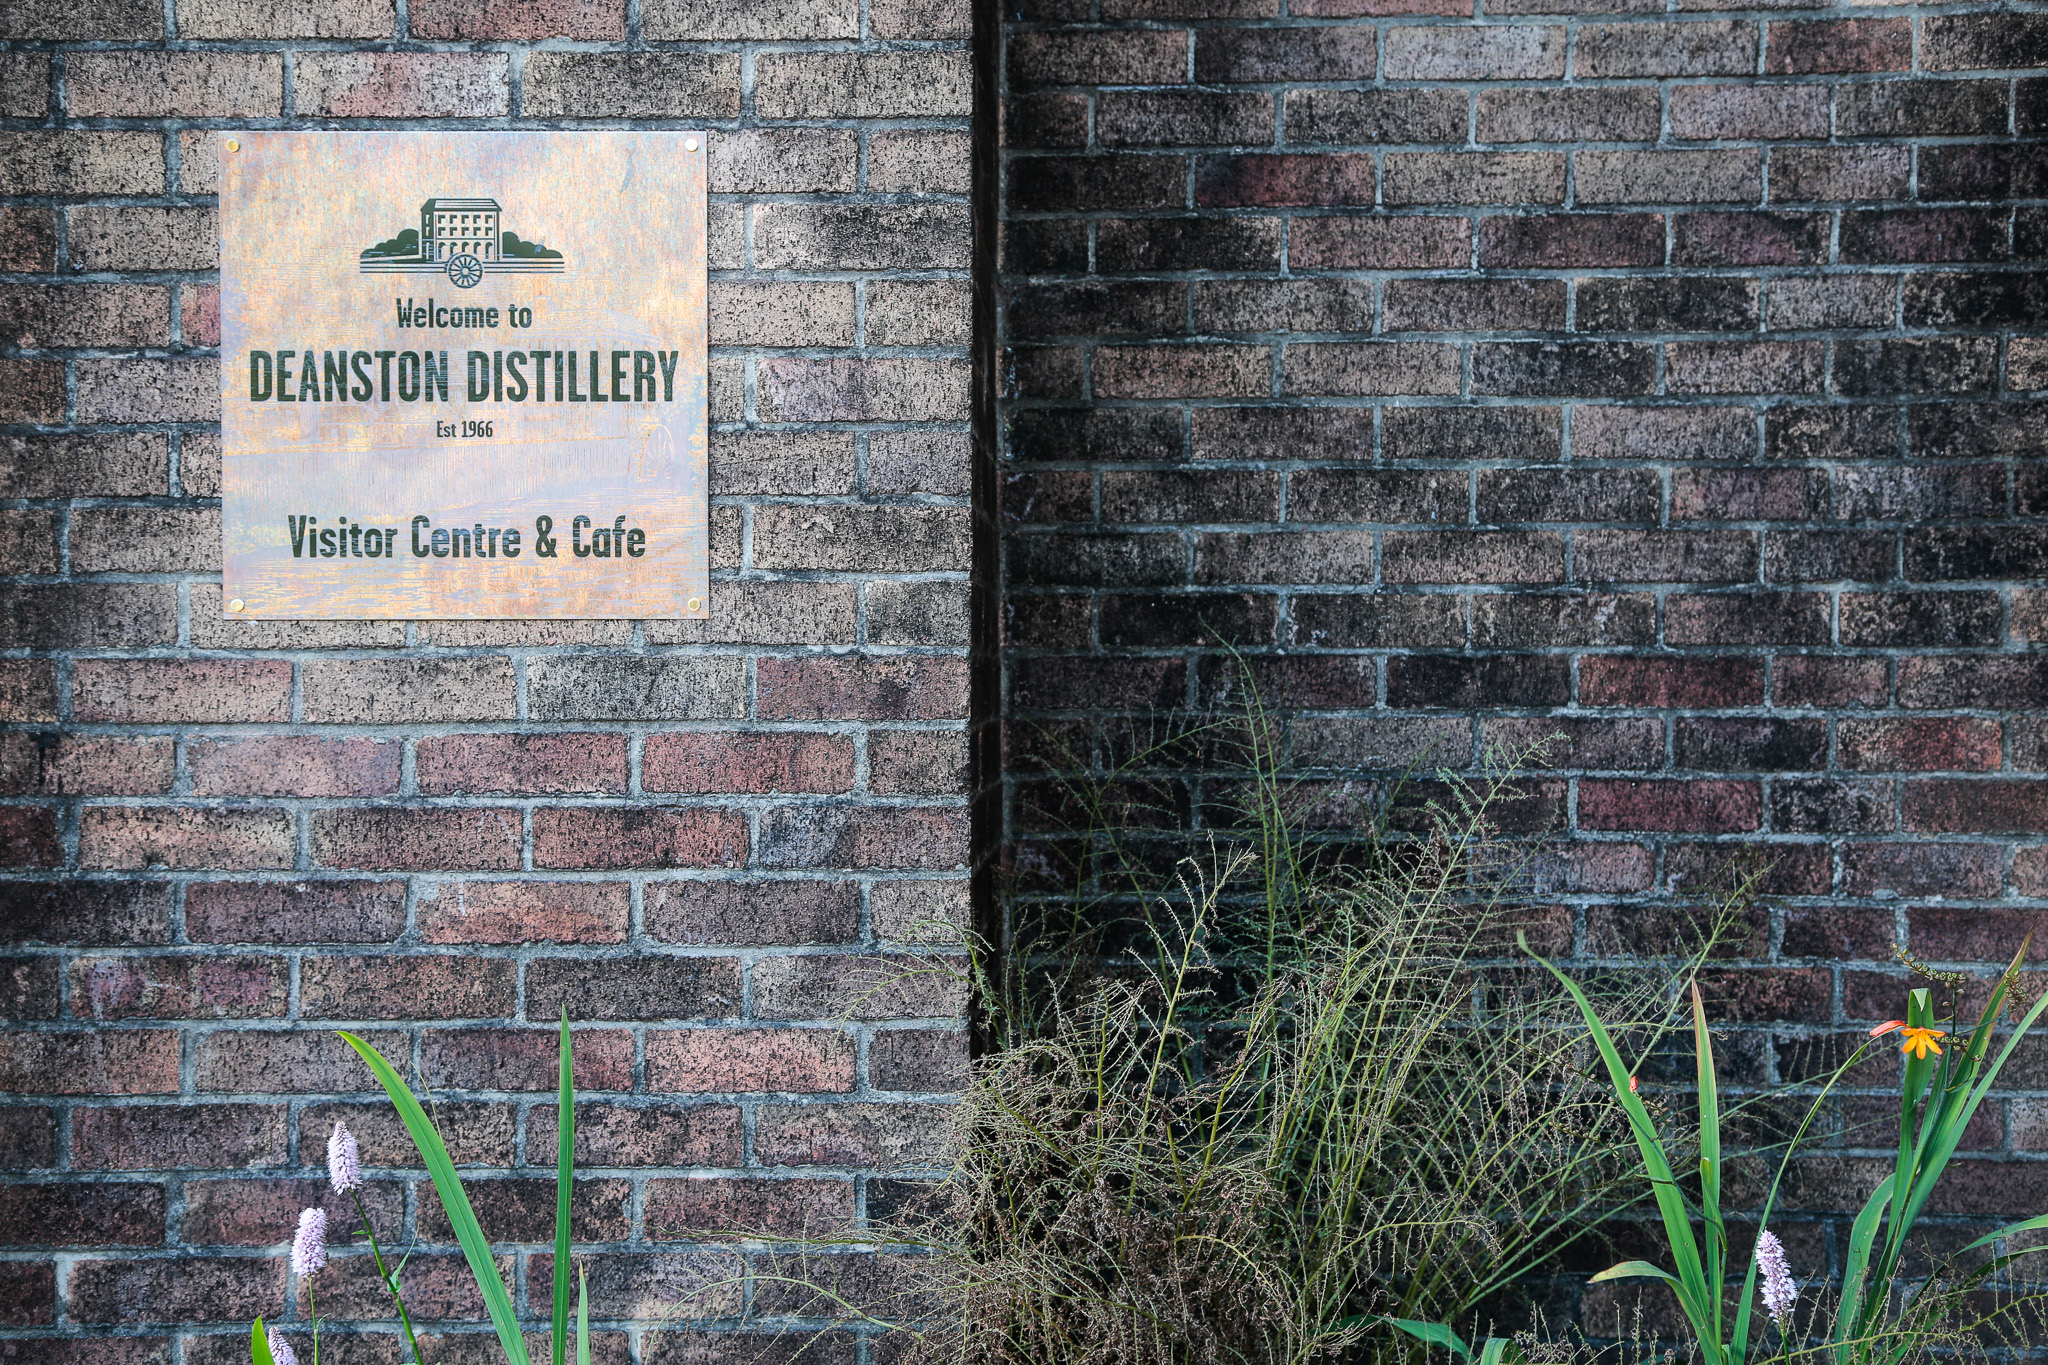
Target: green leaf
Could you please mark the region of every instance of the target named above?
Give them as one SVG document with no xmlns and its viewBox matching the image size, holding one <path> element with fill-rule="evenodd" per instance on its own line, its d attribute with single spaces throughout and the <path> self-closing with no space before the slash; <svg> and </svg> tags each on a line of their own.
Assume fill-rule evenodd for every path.
<svg viewBox="0 0 2048 1365">
<path fill-rule="evenodd" d="M 1966 1252 L 1990 1245 L 2000 1240 L 2019 1233 L 2048 1228 L 2048 1215 L 2041 1215 L 2007 1225 L 1973 1242 L 1963 1249 Z"/>
<path fill-rule="evenodd" d="M 1514 1348 L 1512 1340 L 1506 1338 L 1490 1337 L 1483 1343 L 1479 1359 L 1479 1365 L 1503 1365 Z"/>
<path fill-rule="evenodd" d="M 576 1365 L 591 1365 L 587 1302 L 587 1278 L 579 1264 L 578 1271 L 577 1334 Z"/>
<path fill-rule="evenodd" d="M 551 1345 L 553 1365 L 564 1365 L 566 1353 L 573 1172 L 574 1115 L 572 1077 L 572 1043 L 564 1005 L 560 1015 L 558 1055 L 558 1161 L 554 1259 L 552 1330 Z"/>
<path fill-rule="evenodd" d="M 274 1365 L 274 1359 L 267 1342 L 267 1331 L 260 1315 L 253 1322 L 251 1334 L 251 1349 L 253 1365 Z"/>
<path fill-rule="evenodd" d="M 383 1057 L 361 1039 L 342 1030 L 339 1034 L 362 1057 L 387 1093 L 423 1159 L 447 1217 L 456 1234 L 510 1365 L 530 1365 L 530 1360 L 509 1295 L 442 1138 L 405 1082 Z"/>
<path fill-rule="evenodd" d="M 1620 1263 L 1592 1276 L 1588 1283 L 1597 1283 L 1620 1279 L 1645 1277 L 1659 1279 L 1676 1285 L 1681 1284 L 1677 1277 L 1645 1261 L 1632 1260 Z"/>
<path fill-rule="evenodd" d="M 1443 1346 L 1452 1351 L 1460 1360 L 1471 1360 L 1471 1349 L 1445 1324 L 1387 1317 L 1381 1320 L 1427 1344 Z"/>
<path fill-rule="evenodd" d="M 1720 1209 L 1722 1150 L 1715 1062 L 1701 993 L 1695 979 L 1691 988 L 1696 1054 L 1696 1066 L 1700 1127 L 1701 1206 L 1706 1244 L 1705 1285 L 1717 1288 L 1707 1301 L 1712 1304 L 1712 1345 L 1721 1346 L 1721 1316 L 1717 1287 L 1724 1283 L 1727 1236 Z"/>
<path fill-rule="evenodd" d="M 1531 951 L 1531 957 L 1558 979 L 1574 1000 L 1602 1057 L 1618 1100 L 1629 1119 L 1663 1223 L 1667 1241 L 1678 1268 L 1676 1291 L 1683 1311 L 1703 1342 L 1718 1344 L 1718 1289 L 1710 1291 L 1687 1209 L 1656 1130 L 1642 1102 L 1630 1087 L 1631 1075 L 1616 1046 L 1583 991 L 1559 969 Z"/>
<path fill-rule="evenodd" d="M 1864 1285 L 1868 1263 L 1880 1219 L 1890 1202 L 1897 1177 L 1895 1173 L 1886 1177 L 1873 1192 L 1853 1223 L 1844 1272 L 1842 1300 L 1836 1316 L 1835 1338 L 1838 1348 L 1838 1359 L 1846 1358 L 1846 1343 L 1855 1333 L 1855 1325 L 1864 1309 Z M 1880 1286 L 1878 1300 L 1882 1300 L 1889 1287 L 1888 1283 Z"/>
</svg>

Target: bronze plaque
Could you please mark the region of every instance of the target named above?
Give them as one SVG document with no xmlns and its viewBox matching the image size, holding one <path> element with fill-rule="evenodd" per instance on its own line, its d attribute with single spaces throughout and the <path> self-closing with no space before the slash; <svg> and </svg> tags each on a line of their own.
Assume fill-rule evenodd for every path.
<svg viewBox="0 0 2048 1365">
<path fill-rule="evenodd" d="M 231 618 L 676 618 L 708 615 L 705 133 L 667 132 L 238 132 L 220 134 L 224 609 Z"/>
</svg>

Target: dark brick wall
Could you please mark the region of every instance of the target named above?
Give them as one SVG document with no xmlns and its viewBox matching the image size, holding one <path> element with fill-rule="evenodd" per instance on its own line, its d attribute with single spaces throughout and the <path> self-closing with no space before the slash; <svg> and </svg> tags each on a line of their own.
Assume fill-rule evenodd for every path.
<svg viewBox="0 0 2048 1365">
<path fill-rule="evenodd" d="M 1739 1081 L 1794 1079 L 1813 1043 L 1901 1011 L 1893 940 L 1941 964 L 2003 959 L 2048 912 L 2048 655 L 2047 403 L 2048 13 L 2035 6 L 1709 8 L 1683 0 L 1292 0 L 1057 0 L 1019 0 L 1005 31 L 1003 286 L 1006 725 L 1012 865 L 1028 887 L 1042 874 L 1043 766 L 1078 753 L 1101 773 L 1130 754 L 1125 716 L 1231 699 L 1234 645 L 1284 716 L 1288 763 L 1305 782 L 1348 782 L 1361 801 L 1408 763 L 1473 768 L 1486 748 L 1563 735 L 1512 826 L 1542 844 L 1535 874 L 1562 952 L 1611 955 L 1649 947 L 1732 857 L 1768 860 L 1769 915 L 1714 981 Z M 2048 1080 L 2033 1049 L 1979 1125 L 1942 1216 L 2038 1211 L 2048 1199 Z M 1160 769 L 1141 790 L 1199 829 L 1224 783 L 1202 769 Z M 1817 1225 L 1795 1240 L 1804 1275 L 1827 1264 Z"/>
<path fill-rule="evenodd" d="M 321 1198 L 326 1135 L 343 1115 L 362 1137 L 385 1237 L 422 1245 L 408 1276 L 439 1361 L 495 1354 L 430 1193 L 365 1072 L 330 1031 L 353 1026 L 432 1086 L 459 1160 L 477 1164 L 482 1216 L 529 1311 L 546 1314 L 554 1129 L 551 1020 L 564 1004 L 576 1018 L 584 1180 L 578 1219 L 608 1363 L 754 1358 L 727 1338 L 644 1327 L 725 1266 L 672 1240 L 686 1226 L 844 1227 L 887 1193 L 875 1173 L 929 1157 L 965 1052 L 957 991 L 904 971 L 933 921 L 958 920 L 968 904 L 970 21 L 961 0 L 20 0 L 0 7 L 0 700 L 0 1360 L 96 1365 L 219 1365 L 245 1359 L 249 1317 L 293 1318 L 281 1251 L 301 1204 Z M 219 582 L 215 130 L 236 127 L 569 127 L 710 128 L 713 613 L 711 622 L 252 623 L 223 620 Z M 319 1280 L 328 1360 L 396 1362 L 396 1339 L 357 1254 Z M 820 1358 L 852 1365 L 868 1348 L 834 1333 Z M 731 1326 L 745 1303 L 724 1293 L 711 1306 Z"/>
</svg>

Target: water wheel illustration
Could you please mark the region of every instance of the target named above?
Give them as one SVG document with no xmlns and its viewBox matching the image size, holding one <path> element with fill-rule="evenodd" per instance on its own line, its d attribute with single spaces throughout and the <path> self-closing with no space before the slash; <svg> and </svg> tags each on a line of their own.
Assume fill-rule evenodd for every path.
<svg viewBox="0 0 2048 1365">
<path fill-rule="evenodd" d="M 455 286 L 466 289 L 474 286 L 481 281 L 483 274 L 482 264 L 473 254 L 464 253 L 451 258 L 446 265 L 446 273 Z"/>
</svg>

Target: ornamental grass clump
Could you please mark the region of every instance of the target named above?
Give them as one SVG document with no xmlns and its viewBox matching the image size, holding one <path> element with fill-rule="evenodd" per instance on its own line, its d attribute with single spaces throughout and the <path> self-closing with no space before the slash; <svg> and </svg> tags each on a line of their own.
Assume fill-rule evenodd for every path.
<svg viewBox="0 0 2048 1365">
<path fill-rule="evenodd" d="M 1496 1304 L 1593 1228 L 1593 1214 L 1619 1201 L 1630 1132 L 1585 1064 L 1584 1034 L 1567 996 L 1513 954 L 1520 858 L 1495 825 L 1518 794 L 1505 771 L 1468 784 L 1446 777 L 1438 803 L 1409 807 L 1411 837 L 1370 821 L 1343 846 L 1321 842 L 1296 794 L 1256 753 L 1241 821 L 1144 898 L 1144 918 L 1101 933 L 1013 944 L 1004 983 L 978 982 L 996 1041 L 953 1111 L 950 1173 L 909 1210 L 876 1220 L 839 1250 L 882 1249 L 899 1266 L 897 1301 L 838 1302 L 838 1315 L 887 1332 L 903 1358 L 964 1365 L 1307 1365 L 1311 1361 L 1400 1359 L 1411 1353 L 1383 1325 L 1391 1317 L 1468 1318 Z M 1669 1021 L 1672 985 L 1691 964 L 1668 964 L 1601 982 L 1602 1006 L 1656 1037 Z M 1144 887 L 1145 851 L 1117 852 L 1115 828 L 1094 828 L 1089 889 L 1127 906 Z M 829 1299 L 829 1243 L 811 1242 L 791 1278 Z M 773 1236 L 728 1228 L 726 1238 Z"/>
</svg>

